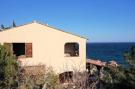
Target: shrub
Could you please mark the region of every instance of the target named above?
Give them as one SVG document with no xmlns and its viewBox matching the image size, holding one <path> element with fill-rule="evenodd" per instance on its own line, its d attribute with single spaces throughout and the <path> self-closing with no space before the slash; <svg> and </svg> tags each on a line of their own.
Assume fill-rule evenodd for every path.
<svg viewBox="0 0 135 89">
<path fill-rule="evenodd" d="M 15 56 L 14 56 L 12 51 L 11 48 L 5 45 L 0 45 L 0 88 L 5 89 L 9 89 L 15 87 L 19 86 L 18 85 L 18 76 L 17 78 L 18 70 L 18 64 L 15 58 Z"/>
</svg>

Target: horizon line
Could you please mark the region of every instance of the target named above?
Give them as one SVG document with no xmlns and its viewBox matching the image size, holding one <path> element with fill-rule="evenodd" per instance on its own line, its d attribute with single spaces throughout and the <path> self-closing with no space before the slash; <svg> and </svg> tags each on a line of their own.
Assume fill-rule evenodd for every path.
<svg viewBox="0 0 135 89">
<path fill-rule="evenodd" d="M 126 42 L 127 41 L 123 42 L 119 42 L 115 41 L 117 42 L 86 42 L 89 43 L 135 43 L 135 41 L 129 42 L 128 41 Z"/>
</svg>

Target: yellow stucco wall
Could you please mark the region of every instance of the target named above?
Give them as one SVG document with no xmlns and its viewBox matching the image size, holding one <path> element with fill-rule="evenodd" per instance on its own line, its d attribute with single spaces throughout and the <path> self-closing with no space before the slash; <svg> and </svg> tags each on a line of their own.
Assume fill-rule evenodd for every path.
<svg viewBox="0 0 135 89">
<path fill-rule="evenodd" d="M 34 22 L 33 23 L 29 23 L 29 24 L 18 27 L 13 28 L 9 30 L 0 32 L 0 43 L 17 43 L 21 42 L 28 43 L 32 43 L 33 49 L 33 56 L 34 57 L 30 58 L 23 59 L 23 65 L 27 66 L 31 66 L 40 64 L 44 64 L 47 66 L 52 66 L 54 70 L 58 73 L 60 73 L 66 71 L 72 71 L 75 69 L 82 71 L 85 70 L 86 66 L 86 39 L 63 32 L 47 26 Z M 79 43 L 79 57 L 65 57 L 64 52 L 64 44 L 68 42 L 75 42 Z"/>
</svg>

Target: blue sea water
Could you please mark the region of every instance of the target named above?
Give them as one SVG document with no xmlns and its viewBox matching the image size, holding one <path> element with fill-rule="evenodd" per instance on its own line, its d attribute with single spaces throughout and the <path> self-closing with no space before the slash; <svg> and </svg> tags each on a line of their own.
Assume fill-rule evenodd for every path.
<svg viewBox="0 0 135 89">
<path fill-rule="evenodd" d="M 135 42 L 133 43 L 134 42 L 130 43 L 132 42 L 128 43 L 87 43 L 86 48 L 86 52 L 87 58 L 92 59 L 97 59 L 103 61 L 109 61 L 113 60 L 117 62 L 118 62 L 118 63 L 123 65 L 125 62 L 123 56 L 123 55 L 126 51 L 130 51 L 131 48 L 134 44 L 135 46 Z"/>
</svg>

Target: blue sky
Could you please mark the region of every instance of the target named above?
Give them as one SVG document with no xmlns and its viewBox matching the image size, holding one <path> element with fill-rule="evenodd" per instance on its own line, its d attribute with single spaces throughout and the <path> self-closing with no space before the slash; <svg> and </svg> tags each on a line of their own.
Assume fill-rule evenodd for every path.
<svg viewBox="0 0 135 89">
<path fill-rule="evenodd" d="M 35 20 L 45 23 L 46 23 L 51 26 L 53 26 L 72 33 L 87 37 L 89 42 L 135 42 L 135 0 L 1 0 L 0 3 L 1 3 L 0 8 L 0 24 L 5 24 L 3 25 L 7 26 L 11 25 L 12 21 L 15 20 L 16 24 L 20 25 Z"/>
</svg>

